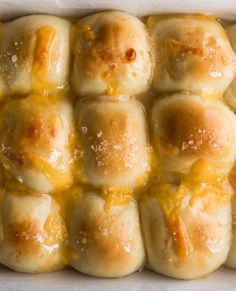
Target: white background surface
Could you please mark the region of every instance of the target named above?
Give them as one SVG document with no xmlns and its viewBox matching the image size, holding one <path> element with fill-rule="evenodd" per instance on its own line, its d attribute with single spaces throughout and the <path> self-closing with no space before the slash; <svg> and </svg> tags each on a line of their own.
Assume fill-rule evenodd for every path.
<svg viewBox="0 0 236 291">
<path fill-rule="evenodd" d="M 29 275 L 16 273 L 11 271 L 4 267 L 0 267 L 0 290 L 9 291 L 19 291 L 23 290 L 30 291 L 50 291 L 54 290 L 65 291 L 114 291 L 118 290 L 127 291 L 151 291 L 155 290 L 176 291 L 183 290 L 190 291 L 219 291 L 223 290 L 227 291 L 236 290 L 236 270 L 226 269 L 220 269 L 208 277 L 200 280 L 186 281 L 177 280 L 158 275 L 148 271 L 134 274 L 124 278 L 114 279 L 103 279 L 88 277 L 70 269 L 54 273 L 38 275 Z M 227 18 L 236 16 L 236 0 L 0 0 L 0 20 L 14 18 L 21 15 L 25 15 L 35 13 L 44 13 L 55 14 L 65 16 L 76 16 L 91 13 L 97 10 L 112 9 L 118 9 L 127 11 L 137 15 L 145 15 L 154 13 L 175 12 L 198 12 L 222 15 Z"/>
<path fill-rule="evenodd" d="M 0 0 L 0 19 L 9 18 L 13 18 L 20 15 L 25 15 L 35 13 L 49 13 L 67 16 L 76 16 L 91 13 L 95 10 L 114 9 L 125 10 L 139 16 L 155 13 L 174 12 L 203 12 L 215 14 L 219 14 L 229 16 L 236 15 L 236 0 Z"/>
<path fill-rule="evenodd" d="M 158 275 L 149 271 L 145 271 L 141 273 L 138 272 L 126 277 L 117 279 L 111 279 L 95 278 L 83 275 L 71 269 L 60 271 L 54 273 L 33 275 L 16 273 L 5 268 L 0 268 L 0 290 L 9 291 L 51 291 L 55 290 L 64 291 L 116 291 L 120 290 L 125 291 L 182 291 L 236 291 L 236 271 L 229 269 L 221 269 L 206 278 L 198 280 L 187 281 L 177 280 Z"/>
</svg>

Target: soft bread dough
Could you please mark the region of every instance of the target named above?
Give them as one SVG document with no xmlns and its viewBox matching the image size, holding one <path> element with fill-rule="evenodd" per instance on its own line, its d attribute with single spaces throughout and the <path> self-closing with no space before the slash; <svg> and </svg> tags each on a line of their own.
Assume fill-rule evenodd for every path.
<svg viewBox="0 0 236 291">
<path fill-rule="evenodd" d="M 121 12 L 105 12 L 92 15 L 81 19 L 74 28 L 73 35 L 73 42 L 72 47 L 74 55 L 72 74 L 72 82 L 76 95 L 90 95 L 107 94 L 112 95 L 127 94 L 132 95 L 140 93 L 148 89 L 152 69 L 149 42 L 144 24 L 137 18 L 131 15 Z"/>
<path fill-rule="evenodd" d="M 186 193 L 177 216 L 165 216 L 163 211 L 156 197 L 147 197 L 141 204 L 141 216 L 142 232 L 144 236 L 145 246 L 147 254 L 148 267 L 155 271 L 168 276 L 183 279 L 194 279 L 204 277 L 224 263 L 227 257 L 230 248 L 231 236 L 231 207 L 230 202 L 221 205 L 217 200 L 212 199 L 212 195 L 206 195 L 199 197 L 195 200 L 191 201 L 191 193 Z"/>
<path fill-rule="evenodd" d="M 230 170 L 234 162 L 236 154 L 236 120 L 235 116 L 221 101 L 204 99 L 197 95 L 183 94 L 172 95 L 155 102 L 152 111 L 152 124 L 154 139 L 154 146 L 157 156 L 159 165 L 168 175 L 172 173 L 181 174 L 187 174 L 194 162 L 201 158 L 215 163 L 220 170 L 227 174 Z"/>
<path fill-rule="evenodd" d="M 79 271 L 93 276 L 110 277 L 118 277 L 127 275 L 136 271 L 144 264 L 144 249 L 140 230 L 138 210 L 136 202 L 132 200 L 123 205 L 112 205 L 106 208 L 105 200 L 95 193 L 84 193 L 83 197 L 72 203 L 72 207 L 68 213 L 68 222 L 70 257 L 70 265 Z"/>
<path fill-rule="evenodd" d="M 0 158 L 6 170 L 13 174 L 17 180 L 25 184 L 32 189 L 39 192 L 50 192 L 56 190 L 62 190 L 72 183 L 70 140 L 70 136 L 73 131 L 72 112 L 71 105 L 65 100 L 56 95 L 49 97 L 35 94 L 23 99 L 18 99 L 11 101 L 3 106 L 0 110 L 0 141 L 1 145 L 0 154 Z"/>
<path fill-rule="evenodd" d="M 48 194 L 36 194 L 24 192 L 7 191 L 4 196 L 1 207 L 2 223 L 2 237 L 0 243 L 0 262 L 5 265 L 14 270 L 20 272 L 35 273 L 55 271 L 63 267 L 62 254 L 61 246 L 63 242 L 63 234 L 62 232 L 65 227 L 59 213 L 59 207 Z"/>
<path fill-rule="evenodd" d="M 4 23 L 0 29 L 1 34 L 0 37 L 0 94 L 8 95 L 15 94 L 27 94 L 31 92 L 32 88 L 36 90 L 40 87 L 47 87 L 51 85 L 62 86 L 67 80 L 69 69 L 69 46 L 70 22 L 54 16 L 38 15 L 21 17 L 13 21 Z"/>
<path fill-rule="evenodd" d="M 143 109 L 139 103 L 135 101 L 125 101 L 121 102 L 111 101 L 104 99 L 96 99 L 83 102 L 79 102 L 77 114 L 78 116 L 77 129 L 81 137 L 82 148 L 84 151 L 83 161 L 85 170 L 86 180 L 90 183 L 97 186 L 105 185 L 116 186 L 134 186 L 137 179 L 144 175 L 148 166 L 148 159 L 146 150 L 147 144 L 147 139 L 145 117 Z"/>
<path fill-rule="evenodd" d="M 232 220 L 230 199 L 233 191 L 228 180 L 229 173 L 236 173 L 236 117 L 221 99 L 235 74 L 236 58 L 222 26 L 213 17 L 196 15 L 166 15 L 149 17 L 147 22 L 150 38 L 144 24 L 137 18 L 123 12 L 114 11 L 98 13 L 82 18 L 75 24 L 54 16 L 38 15 L 23 17 L 0 25 L 0 262 L 16 271 L 32 273 L 48 272 L 60 269 L 68 265 L 85 274 L 102 277 L 120 277 L 133 273 L 145 265 L 145 250 L 147 254 L 147 267 L 156 272 L 172 277 L 184 279 L 193 279 L 205 276 L 223 264 L 228 257 L 227 265 L 236 268 L 235 243 L 235 224 L 233 224 L 233 241 L 231 237 Z M 225 100 L 234 108 L 234 81 L 225 96 Z M 233 25 L 228 32 L 234 50 L 235 30 Z M 236 179 L 232 178 L 230 182 L 234 188 Z M 236 204 L 233 200 L 233 212 Z"/>
<path fill-rule="evenodd" d="M 233 198 L 232 203 L 232 237 L 231 246 L 226 263 L 225 262 L 226 266 L 236 269 L 236 202 L 235 198 Z"/>
<path fill-rule="evenodd" d="M 172 15 L 170 16 L 154 16 L 149 18 L 148 25 L 150 33 L 153 39 L 153 44 L 155 52 L 155 64 L 153 80 L 153 86 L 156 91 L 161 92 L 173 92 L 181 90 L 191 91 L 195 93 L 212 94 L 222 94 L 227 88 L 234 76 L 236 66 L 235 59 L 235 55 L 231 47 L 225 31 L 217 21 L 211 17 L 196 15 Z"/>
<path fill-rule="evenodd" d="M 236 79 L 235 76 L 232 82 L 226 92 L 224 97 L 228 105 L 231 106 L 235 111 L 236 109 Z M 236 25 L 234 25 L 227 27 L 226 30 L 227 33 L 232 47 L 235 53 L 236 53 Z"/>
</svg>

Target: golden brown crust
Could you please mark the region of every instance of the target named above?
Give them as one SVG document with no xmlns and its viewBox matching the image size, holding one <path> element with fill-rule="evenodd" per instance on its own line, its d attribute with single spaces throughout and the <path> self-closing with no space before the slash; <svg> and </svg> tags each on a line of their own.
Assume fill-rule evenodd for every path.
<svg viewBox="0 0 236 291">
<path fill-rule="evenodd" d="M 8 234 L 10 243 L 14 245 L 16 253 L 16 257 L 19 256 L 32 256 L 36 254 L 40 251 L 40 240 L 42 240 L 43 239 L 41 231 L 39 230 L 39 226 L 37 221 L 21 221 L 23 222 L 18 222 L 10 224 L 9 225 L 7 230 L 6 228 L 6 233 Z"/>
<path fill-rule="evenodd" d="M 156 197 L 149 197 L 141 203 L 141 217 L 144 237 L 148 260 L 148 267 L 157 272 L 174 278 L 189 279 L 204 277 L 224 263 L 230 248 L 231 232 L 231 217 L 230 200 L 221 206 L 212 201 L 208 201 L 208 197 L 202 197 L 191 203 L 191 197 L 194 193 L 186 193 L 186 197 L 183 201 L 176 217 L 167 215 L 165 211 L 160 205 Z M 214 209 L 213 213 L 206 210 L 204 204 L 210 203 Z M 157 197 L 159 193 L 156 193 Z"/>
<path fill-rule="evenodd" d="M 72 174 L 69 162 L 71 158 L 71 154 L 70 136 L 73 132 L 72 115 L 70 106 L 67 101 L 61 98 L 59 94 L 51 95 L 50 100 L 41 94 L 36 94 L 23 99 L 17 99 L 9 102 L 1 107 L 0 130 L 0 139 L 2 146 L 0 152 L 0 156 L 1 160 L 8 164 L 8 169 L 14 176 L 19 177 L 31 188 L 37 191 L 52 191 L 65 188 L 72 183 Z M 32 172 L 36 172 L 36 176 L 31 176 Z M 44 180 L 40 180 L 42 174 Z"/>
<path fill-rule="evenodd" d="M 121 12 L 105 12 L 92 15 L 80 20 L 74 29 L 73 36 L 74 66 L 72 76 L 73 85 L 77 94 L 82 95 L 88 95 L 107 94 L 111 95 L 128 94 L 137 94 L 147 90 L 149 83 L 151 72 L 150 48 L 148 43 L 148 39 L 145 28 L 141 22 L 132 16 Z"/>
<path fill-rule="evenodd" d="M 154 143 L 155 149 L 161 168 L 168 172 L 176 172 L 187 174 L 191 166 L 196 160 L 201 159 L 213 162 L 226 172 L 229 172 L 234 162 L 236 145 L 235 134 L 236 130 L 235 125 L 235 116 L 221 101 L 213 100 L 205 100 L 199 96 L 184 93 L 169 96 L 155 103 L 152 110 L 152 125 L 154 137 Z"/>
<path fill-rule="evenodd" d="M 150 17 L 147 24 L 153 40 L 152 44 L 143 22 L 128 13 L 112 11 L 93 14 L 81 19 L 73 26 L 70 34 L 70 22 L 51 16 L 28 16 L 0 25 L 0 98 L 4 96 L 0 109 L 0 262 L 17 271 L 26 272 L 48 272 L 69 265 L 79 271 L 90 275 L 106 277 L 118 277 L 130 274 L 143 266 L 146 250 L 148 267 L 157 272 L 174 277 L 185 279 L 201 277 L 218 268 L 225 260 L 230 248 L 231 218 L 230 202 L 232 190 L 228 180 L 228 175 L 236 159 L 236 118 L 223 102 L 222 95 L 235 73 L 235 56 L 223 29 L 216 19 L 207 16 L 193 15 L 170 15 Z M 71 40 L 71 84 L 67 81 L 69 62 L 69 36 Z M 149 88 L 152 76 L 153 62 L 155 66 L 153 88 Z M 140 228 L 138 202 L 141 208 L 142 235 Z M 234 257 L 227 262 L 234 267 Z M 231 175 L 233 187 L 235 173 Z M 231 255 L 235 253 L 233 244 Z"/>
<path fill-rule="evenodd" d="M 148 26 L 153 39 L 156 55 L 153 83 L 154 89 L 160 92 L 175 92 L 181 90 L 187 90 L 196 93 L 213 94 L 220 94 L 224 92 L 232 80 L 236 69 L 235 56 L 229 42 L 224 30 L 216 20 L 211 17 L 195 15 L 170 15 L 165 17 L 151 16 L 148 21 Z"/>
<path fill-rule="evenodd" d="M 97 276 L 116 277 L 131 273 L 136 270 L 142 265 L 144 257 L 144 253 L 139 226 L 137 207 L 136 203 L 132 201 L 122 206 L 115 205 L 106 209 L 104 206 L 105 201 L 96 194 L 92 193 L 85 193 L 81 201 L 75 203 L 69 216 L 68 220 L 71 237 L 69 245 L 71 251 L 70 262 L 74 268 L 85 273 Z"/>
<path fill-rule="evenodd" d="M 1 29 L 0 62 L 0 77 L 1 83 L 0 87 L 1 95 L 24 94 L 28 94 L 32 91 L 38 91 L 57 86 L 65 85 L 68 76 L 69 64 L 69 34 L 70 24 L 68 21 L 52 16 L 33 15 L 20 18 L 13 21 L 4 23 Z"/>
<path fill-rule="evenodd" d="M 143 111 L 141 105 L 134 101 L 127 101 L 119 102 L 102 100 L 98 101 L 91 101 L 79 103 L 78 108 L 78 127 L 85 152 L 84 156 L 85 170 L 87 174 L 89 182 L 98 185 L 133 185 L 139 176 L 145 173 L 147 166 L 147 156 L 145 152 L 147 144 L 146 128 Z"/>
<path fill-rule="evenodd" d="M 53 230 L 47 228 L 47 221 L 50 217 L 52 215 L 56 217 L 59 216 L 58 206 L 49 195 L 32 193 L 25 190 L 19 194 L 17 191 L 7 191 L 2 202 L 3 207 L 2 210 L 3 219 L 2 230 L 3 235 L 0 244 L 0 261 L 16 271 L 33 273 L 44 272 L 60 269 L 63 265 L 62 254 L 62 245 L 64 237 L 55 234 Z M 63 222 L 57 219 L 58 224 L 57 229 L 63 229 Z"/>
<path fill-rule="evenodd" d="M 180 100 L 175 103 L 170 104 L 160 109 L 161 115 L 159 118 L 158 127 L 160 131 L 161 137 L 173 146 L 177 147 L 178 151 L 186 155 L 204 157 L 220 157 L 226 153 L 227 153 L 231 145 L 233 133 L 231 129 L 230 121 L 212 108 L 205 108 L 204 104 L 192 101 L 186 96 L 185 100 Z"/>
</svg>

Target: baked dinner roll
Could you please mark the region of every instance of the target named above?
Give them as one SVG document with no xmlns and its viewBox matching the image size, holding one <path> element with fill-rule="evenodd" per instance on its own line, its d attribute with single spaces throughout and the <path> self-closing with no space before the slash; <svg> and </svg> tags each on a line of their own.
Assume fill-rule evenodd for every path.
<svg viewBox="0 0 236 291">
<path fill-rule="evenodd" d="M 152 112 L 152 124 L 154 139 L 154 146 L 160 168 L 168 175 L 175 174 L 180 175 L 187 174 L 193 163 L 199 159 L 205 159 L 214 163 L 214 169 L 227 174 L 230 170 L 235 160 L 236 148 L 236 120 L 235 116 L 221 101 L 213 100 L 205 100 L 197 95 L 183 94 L 176 94 L 155 102 Z"/>
<path fill-rule="evenodd" d="M 230 106 L 235 110 L 236 110 L 236 78 L 234 78 L 234 79 L 230 85 L 224 96 L 227 103 Z M 235 53 L 236 53 L 236 25 L 232 25 L 232 26 L 227 27 L 226 31 L 228 35 L 229 39 L 231 43 L 231 45 Z"/>
<path fill-rule="evenodd" d="M 155 271 L 168 276 L 183 279 L 194 279 L 206 276 L 225 262 L 230 248 L 231 238 L 231 210 L 230 195 L 232 191 L 229 186 L 226 186 L 228 180 L 222 179 L 219 183 L 216 175 L 214 185 L 209 179 L 209 173 L 206 173 L 206 179 L 198 179 L 195 173 L 190 181 L 184 182 L 179 186 L 169 184 L 157 185 L 153 186 L 148 196 L 141 202 L 141 213 L 142 231 L 144 236 L 145 248 L 147 253 L 148 267 Z"/>
<path fill-rule="evenodd" d="M 143 109 L 139 103 L 135 101 L 127 101 L 119 102 L 106 100 L 105 97 L 98 99 L 79 102 L 77 114 L 78 118 L 77 127 L 80 137 L 81 145 L 84 150 L 84 154 L 81 161 L 84 165 L 85 181 L 96 186 L 134 186 L 136 181 L 140 178 L 145 176 L 146 171 L 148 167 L 148 161 L 146 149 L 147 145 L 147 140 L 145 118 Z"/>
<path fill-rule="evenodd" d="M 0 110 L 0 159 L 5 169 L 14 175 L 17 180 L 25 184 L 32 189 L 39 192 L 50 192 L 56 190 L 62 190 L 72 183 L 71 162 L 71 139 L 73 136 L 73 131 L 72 112 L 71 105 L 57 93 L 47 97 L 40 94 L 34 94 L 24 99 L 16 99 L 5 104 Z"/>
<path fill-rule="evenodd" d="M 232 201 L 232 239 L 231 246 L 226 263 L 226 267 L 227 266 L 235 269 L 236 267 L 236 203 L 235 196 Z M 235 187 L 234 188 L 235 190 Z"/>
<path fill-rule="evenodd" d="M 36 90 L 39 88 L 45 89 L 53 85 L 58 86 L 64 85 L 67 80 L 69 65 L 69 46 L 70 22 L 57 17 L 44 15 L 34 15 L 20 18 L 13 21 L 4 23 L 1 28 L 0 45 L 0 87 L 1 93 L 6 95 L 15 94 L 27 94 L 31 92 L 32 88 Z"/>
<path fill-rule="evenodd" d="M 106 94 L 111 95 L 128 94 L 132 95 L 140 93 L 148 89 L 152 69 L 151 62 L 149 42 L 144 24 L 134 16 L 121 12 L 113 11 L 115 12 L 104 12 L 91 15 L 80 20 L 76 25 L 73 32 L 72 48 L 74 56 L 72 76 L 72 83 L 76 94 L 81 95 L 93 95 Z"/>
<path fill-rule="evenodd" d="M 232 201 L 232 234 L 231 249 L 230 249 L 226 263 L 226 266 L 233 268 L 236 268 L 236 198 L 234 194 Z M 236 165 L 235 163 L 229 175 L 229 179 L 234 190 L 235 193 L 236 185 Z"/>
<path fill-rule="evenodd" d="M 62 252 L 61 247 L 64 240 L 64 228 L 63 221 L 60 215 L 60 209 L 56 202 L 48 194 L 39 194 L 29 193 L 22 191 L 15 191 L 5 192 L 2 208 L 2 219 L 3 225 L 2 230 L 3 234 L 0 244 L 0 260 L 3 264 L 16 271 L 21 272 L 34 273 L 54 271 L 63 267 L 62 257 L 61 252 Z"/>
<path fill-rule="evenodd" d="M 144 251 L 142 239 L 140 231 L 138 211 L 136 201 L 132 200 L 119 204 L 106 207 L 106 201 L 97 194 L 88 192 L 83 194 L 74 195 L 75 199 L 71 201 L 70 211 L 67 211 L 68 217 L 68 224 L 70 256 L 70 265 L 77 270 L 84 273 L 95 276 L 108 277 L 118 277 L 127 275 L 139 269 L 144 264 Z"/>
<path fill-rule="evenodd" d="M 159 92 L 172 92 L 182 90 L 191 91 L 195 93 L 212 94 L 220 94 L 224 92 L 234 77 L 236 64 L 234 54 L 226 34 L 222 26 L 213 17 L 200 15 L 170 15 L 168 16 L 151 16 L 148 21 L 149 31 L 153 38 L 153 43 L 155 51 L 155 63 L 153 83 L 154 89 Z"/>
</svg>

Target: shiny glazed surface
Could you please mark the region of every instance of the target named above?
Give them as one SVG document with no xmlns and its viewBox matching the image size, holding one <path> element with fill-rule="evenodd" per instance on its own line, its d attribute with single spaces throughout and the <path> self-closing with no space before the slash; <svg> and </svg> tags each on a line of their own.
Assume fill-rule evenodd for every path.
<svg viewBox="0 0 236 291">
<path fill-rule="evenodd" d="M 182 279 L 191 279 L 205 276 L 225 263 L 236 268 L 234 200 L 231 204 L 235 186 L 236 131 L 235 104 L 236 96 L 235 85 L 236 59 L 235 54 L 236 24 L 224 28 L 214 17 L 201 15 L 172 15 L 150 16 L 143 20 L 122 12 L 112 11 L 99 13 L 87 16 L 75 23 L 53 16 L 33 15 L 0 24 L 0 161 L 1 165 L 0 186 L 0 262 L 16 271 L 33 273 L 54 271 L 69 265 L 79 271 L 93 276 L 116 277 L 127 275 L 145 266 L 161 274 Z"/>
</svg>

